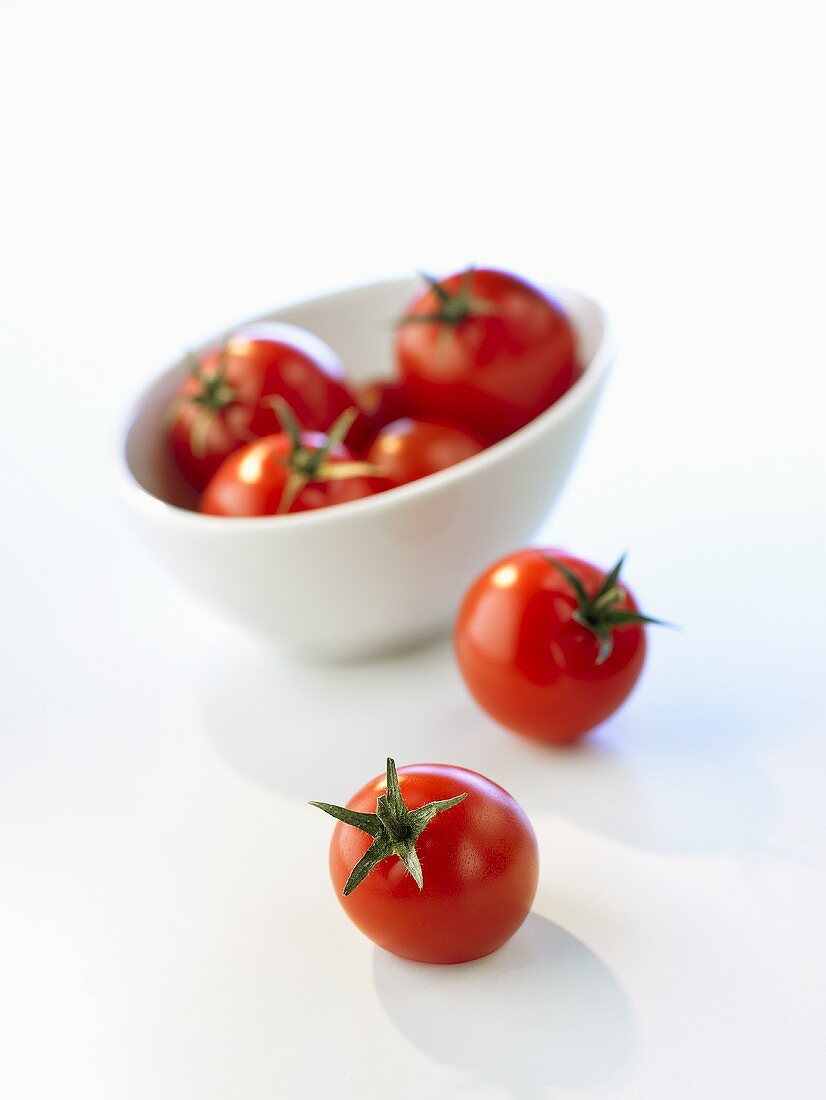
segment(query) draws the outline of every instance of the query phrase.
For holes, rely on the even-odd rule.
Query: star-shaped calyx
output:
[[[201,390],[186,394],[175,399],[169,408],[168,417],[170,423],[174,422],[186,406],[195,406],[196,412],[192,419],[190,431],[190,445],[193,455],[199,458],[205,457],[207,452],[207,438],[210,426],[216,415],[232,404],[236,398],[235,391],[226,379],[227,363],[227,348],[223,347],[214,368],[207,370],[192,352],[187,357],[187,371],[200,383]]]
[[[626,591],[619,582],[619,577],[625,558],[624,554],[604,579],[593,597],[588,594],[576,573],[556,559],[544,555],[572,586],[577,602],[577,609],[572,616],[575,621],[593,633],[600,644],[595,664],[601,665],[609,658],[613,650],[613,632],[616,627],[625,624],[641,624],[670,625],[662,620],[650,617],[628,609],[615,606],[626,597]]]
[[[423,876],[421,864],[416,849],[416,843],[424,831],[437,815],[455,806],[467,797],[466,792],[448,799],[431,802],[412,810],[407,809],[401,794],[396,767],[393,759],[387,758],[387,792],[378,796],[375,813],[366,813],[322,802],[314,801],[310,803],[345,824],[358,828],[373,838],[372,845],[352,869],[343,890],[344,896],[348,896],[360,885],[380,862],[392,856],[397,856],[411,874],[419,889],[423,889]]]
[[[445,326],[456,326],[468,317],[492,314],[497,311],[493,303],[473,295],[473,278],[475,269],[471,267],[464,273],[458,290],[452,291],[436,278],[424,272],[419,272],[436,298],[437,308],[432,311],[406,314],[397,321],[398,326],[413,324],[435,323]]]
[[[326,438],[321,447],[307,446],[302,438],[302,430],[289,405],[281,396],[268,399],[290,443],[291,452],[282,462],[289,472],[278,510],[279,514],[287,512],[297,496],[308,482],[321,482],[359,477],[381,476],[378,468],[369,463],[355,460],[333,462],[329,461],[331,453],[336,446],[342,444],[359,411],[353,408],[344,411],[325,434]]]

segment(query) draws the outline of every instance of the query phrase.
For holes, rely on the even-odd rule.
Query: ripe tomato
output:
[[[528,423],[561,396],[574,383],[576,364],[574,331],[560,306],[536,287],[507,272],[486,269],[470,270],[440,281],[427,277],[430,288],[412,303],[398,324],[395,347],[402,380],[415,412],[426,417],[441,417],[470,426],[492,441],[501,439]]]
[[[354,402],[344,383],[344,368],[335,353],[318,338],[294,326],[278,323],[262,323],[244,328],[230,337],[225,346],[207,352],[182,384],[171,409],[171,441],[174,458],[189,484],[202,490],[227,456],[251,440],[280,430],[270,399],[278,395],[286,400],[306,429],[325,432]]]
[[[200,509],[204,514],[239,517],[262,516],[310,510],[351,501],[371,495],[384,487],[372,477],[372,468],[365,463],[356,461],[350,451],[340,441],[357,413],[350,409],[337,420],[329,434],[301,431],[292,417],[282,406],[280,413],[286,431],[254,441],[227,457],[207,486],[201,498]]]
[[[396,955],[425,962],[458,963],[482,957],[502,946],[522,924],[534,898],[538,877],[538,850],[534,832],[522,808],[504,789],[478,773],[452,765],[422,764],[404,767],[397,773],[394,762],[388,758],[386,775],[371,780],[342,807],[312,802],[338,820],[330,845],[330,871],[333,884],[347,915],[373,942]]]
[[[409,404],[402,386],[395,380],[377,380],[360,386],[351,387],[359,414],[347,437],[347,445],[358,451],[366,449],[381,429],[390,423],[409,414]]]
[[[486,447],[482,439],[461,428],[443,423],[405,418],[394,422],[381,430],[367,452],[367,460],[398,484],[408,483],[448,467],[481,452]]]
[[[459,667],[472,696],[491,716],[510,729],[540,741],[561,745],[576,741],[615,712],[632,692],[644,665],[646,646],[644,623],[659,621],[640,615],[634,597],[618,579],[622,560],[608,573],[580,559],[561,552],[528,549],[510,555],[495,563],[475,581],[466,595],[457,619],[454,641]]]

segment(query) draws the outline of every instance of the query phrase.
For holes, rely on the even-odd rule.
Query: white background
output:
[[[114,5],[0,3],[0,445],[2,449],[0,827],[0,1094],[7,1100],[205,1100],[277,1097],[452,1097],[817,1098],[826,1092],[824,942],[824,401],[823,306],[826,277],[823,26],[815,3],[441,3]],[[124,408],[141,385],[178,351],[236,320],[300,296],[422,266],[443,272],[471,261],[504,264],[539,280],[579,286],[607,302],[622,355],[584,456],[544,537],[606,564],[628,547],[628,577],[647,609],[683,626],[656,634],[642,686],[627,708],[577,753],[548,755],[499,731],[467,700],[446,644],[377,663],[335,668],[296,667],[184,599],[136,542],[113,493],[114,454]],[[522,800],[539,834],[544,862],[534,916],[507,948],[477,965],[431,969],[383,956],[345,922],[326,878],[329,821],[304,806],[310,797],[344,801],[391,753],[401,762],[440,758],[489,773]]]

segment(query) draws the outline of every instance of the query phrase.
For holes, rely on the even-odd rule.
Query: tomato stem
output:
[[[451,798],[428,803],[413,810],[408,809],[401,794],[396,766],[392,758],[388,758],[386,768],[386,793],[378,795],[375,814],[369,814],[322,802],[314,801],[310,803],[341,822],[361,830],[374,838],[371,846],[353,868],[342,891],[346,897],[361,884],[380,862],[392,856],[399,857],[421,891],[423,887],[423,875],[415,843],[435,817],[458,804],[467,797],[466,791]]]
[[[196,406],[190,430],[190,445],[193,455],[201,459],[206,456],[209,429],[216,415],[235,401],[235,392],[226,381],[226,362],[227,352],[225,346],[221,351],[217,365],[213,371],[206,371],[193,352],[187,356],[187,369],[202,387],[199,392],[178,397],[171,405],[169,411],[170,421],[176,419],[187,405]]]
[[[354,461],[333,463],[328,460],[332,448],[344,440],[358,414],[358,410],[354,408],[343,411],[327,432],[324,444],[319,448],[307,447],[302,440],[301,428],[291,408],[283,397],[276,396],[267,400],[274,410],[282,429],[290,440],[291,452],[284,462],[289,472],[278,510],[279,515],[287,512],[305,485],[312,481],[342,480],[357,477],[380,476],[380,471],[369,463]]]
[[[209,372],[205,371],[202,365],[196,364],[191,371],[202,387],[201,391],[192,397],[193,402],[202,406],[212,412],[218,412],[230,404],[235,400],[235,393],[232,387],[226,382],[227,357],[227,350],[225,346],[221,351],[215,370]]]
[[[421,271],[420,276],[428,285],[438,304],[437,309],[428,312],[406,314],[397,320],[397,325],[432,323],[456,327],[469,316],[489,315],[497,312],[494,304],[484,299],[474,297],[472,291],[473,278],[475,269],[471,266],[463,275],[459,289],[455,291],[448,290],[445,285],[433,276]]]
[[[599,645],[596,664],[601,665],[608,659],[613,651],[613,633],[617,626],[628,624],[649,624],[669,626],[665,621],[647,616],[631,610],[618,609],[614,606],[626,597],[626,591],[619,582],[619,576],[627,555],[623,554],[605,578],[596,593],[592,597],[587,593],[577,574],[557,560],[545,554],[546,560],[556,568],[571,585],[577,601],[577,609],[572,616],[574,620],[595,635]]]

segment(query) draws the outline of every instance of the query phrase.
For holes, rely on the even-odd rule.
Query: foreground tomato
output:
[[[619,580],[622,559],[608,574],[585,561],[561,552],[527,549],[500,560],[479,577],[467,593],[457,620],[454,642],[459,666],[471,694],[493,718],[516,732],[544,742],[562,745],[574,742],[614,713],[628,697],[642,672],[646,649],[644,623],[660,622],[640,614],[632,595]]]
[[[200,509],[204,514],[239,517],[265,516],[316,509],[367,497],[388,486],[372,476],[374,470],[365,463],[356,461],[350,451],[340,442],[356,414],[355,410],[346,411],[336,422],[328,434],[301,431],[288,409],[275,399],[285,431],[248,444],[228,457],[208,484],[201,498]]]
[[[517,802],[497,784],[474,772],[453,765],[423,764],[404,767],[397,773],[393,759],[387,759],[387,774],[370,781],[342,807],[319,802],[311,803],[338,819],[329,851],[332,883],[349,918],[375,943],[396,955],[425,962],[456,963],[483,957],[504,944],[523,923],[535,895],[538,876],[538,848],[531,824]]]
[[[389,425],[381,430],[367,452],[367,460],[397,484],[408,483],[444,469],[481,452],[485,445],[481,438],[455,426],[436,422],[404,418]]]
[[[528,423],[562,395],[574,382],[576,366],[574,332],[561,307],[537,288],[509,273],[487,269],[471,270],[440,281],[427,277],[431,288],[413,302],[398,324],[395,349],[403,383],[417,415],[442,418],[469,425],[490,440],[499,440]]]
[[[278,323],[263,323],[247,327],[230,337],[225,346],[208,352],[184,381],[171,409],[171,441],[174,458],[190,485],[202,490],[226,457],[252,439],[279,431],[271,400],[275,395],[284,398],[307,430],[326,431],[340,415],[354,404],[344,382],[344,368],[335,353],[315,336],[296,327]]]

